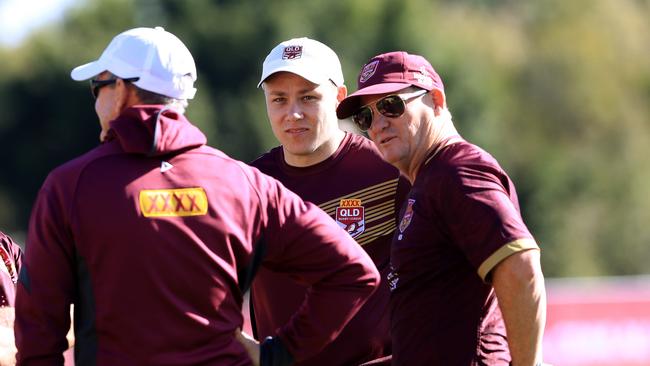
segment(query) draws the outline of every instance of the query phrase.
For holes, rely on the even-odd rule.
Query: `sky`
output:
[[[53,22],[60,18],[66,9],[79,0],[0,0],[0,46],[17,46],[34,30],[40,26]]]

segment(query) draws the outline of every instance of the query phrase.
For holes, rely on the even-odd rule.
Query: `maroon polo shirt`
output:
[[[419,171],[400,216],[400,224],[393,240],[391,262],[393,269],[389,279],[392,291],[391,306],[393,345],[393,365],[403,366],[422,365],[508,365],[510,360],[505,328],[494,291],[489,282],[489,273],[501,260],[518,251],[538,247],[522,220],[514,185],[492,156],[474,145],[461,141],[443,148],[437,155],[429,157]]]
[[[325,214],[312,204],[306,203],[275,180],[205,144],[205,136],[182,115],[158,106],[137,106],[128,109],[112,123],[108,142],[52,171],[41,188],[31,216],[23,268],[17,291],[15,328],[19,364],[60,365],[70,323],[69,306],[74,302],[75,360],[77,365],[252,365],[249,355],[233,335],[242,323],[239,275],[251,264],[253,250],[264,249],[263,266],[311,284],[313,293],[277,333],[297,361],[311,356],[340,331],[378,284],[378,274],[367,254]],[[330,319],[329,324],[314,325],[312,319]]]
[[[313,366],[357,365],[390,354],[389,307],[389,290],[385,280],[389,268],[390,242],[396,226],[396,210],[400,207],[409,186],[407,181],[400,177],[398,170],[384,161],[372,142],[363,136],[347,133],[337,151],[324,161],[309,167],[294,167],[285,163],[282,147],[276,147],[253,162],[252,165],[277,179],[303,199],[316,204],[334,219],[339,226],[345,229],[370,256],[382,275],[380,287],[345,328],[338,337],[316,356],[297,364]],[[294,311],[302,306],[306,293],[310,292],[308,284],[298,282],[290,276],[261,268],[254,281],[252,288],[252,302],[257,332],[260,339],[274,334],[279,326],[290,319]],[[323,326],[331,321],[330,316],[316,321],[317,326]]]

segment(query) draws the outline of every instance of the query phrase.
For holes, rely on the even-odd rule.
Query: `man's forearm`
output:
[[[532,366],[542,361],[542,340],[546,316],[546,298],[544,280],[539,262],[539,250],[527,250],[513,255],[505,259],[494,269],[493,278],[493,283],[505,323],[507,335],[513,366]]]

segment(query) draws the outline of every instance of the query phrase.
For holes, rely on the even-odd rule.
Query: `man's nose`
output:
[[[291,102],[289,106],[288,115],[291,120],[299,120],[303,118],[304,118],[304,113],[302,107],[301,107],[299,102],[295,101],[297,102]]]

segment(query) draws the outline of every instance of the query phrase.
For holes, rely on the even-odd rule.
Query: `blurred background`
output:
[[[114,35],[132,27],[161,25],[182,39],[194,55],[199,74],[197,95],[186,113],[208,136],[209,144],[240,160],[249,161],[276,144],[267,122],[262,92],[256,88],[264,57],[279,41],[304,35],[326,43],[339,54],[350,91],[356,90],[356,76],[361,66],[374,54],[401,49],[427,57],[444,80],[450,110],[461,135],[492,153],[511,176],[517,186],[524,218],[543,250],[543,268],[548,280],[549,312],[545,343],[545,359],[558,365],[650,365],[650,0],[551,0],[529,1],[501,0],[274,0],[184,0],[0,0],[0,143],[3,167],[0,177],[0,229],[23,243],[30,211],[38,189],[51,169],[97,145],[99,130],[88,85],[70,80],[71,68],[97,58]]]

